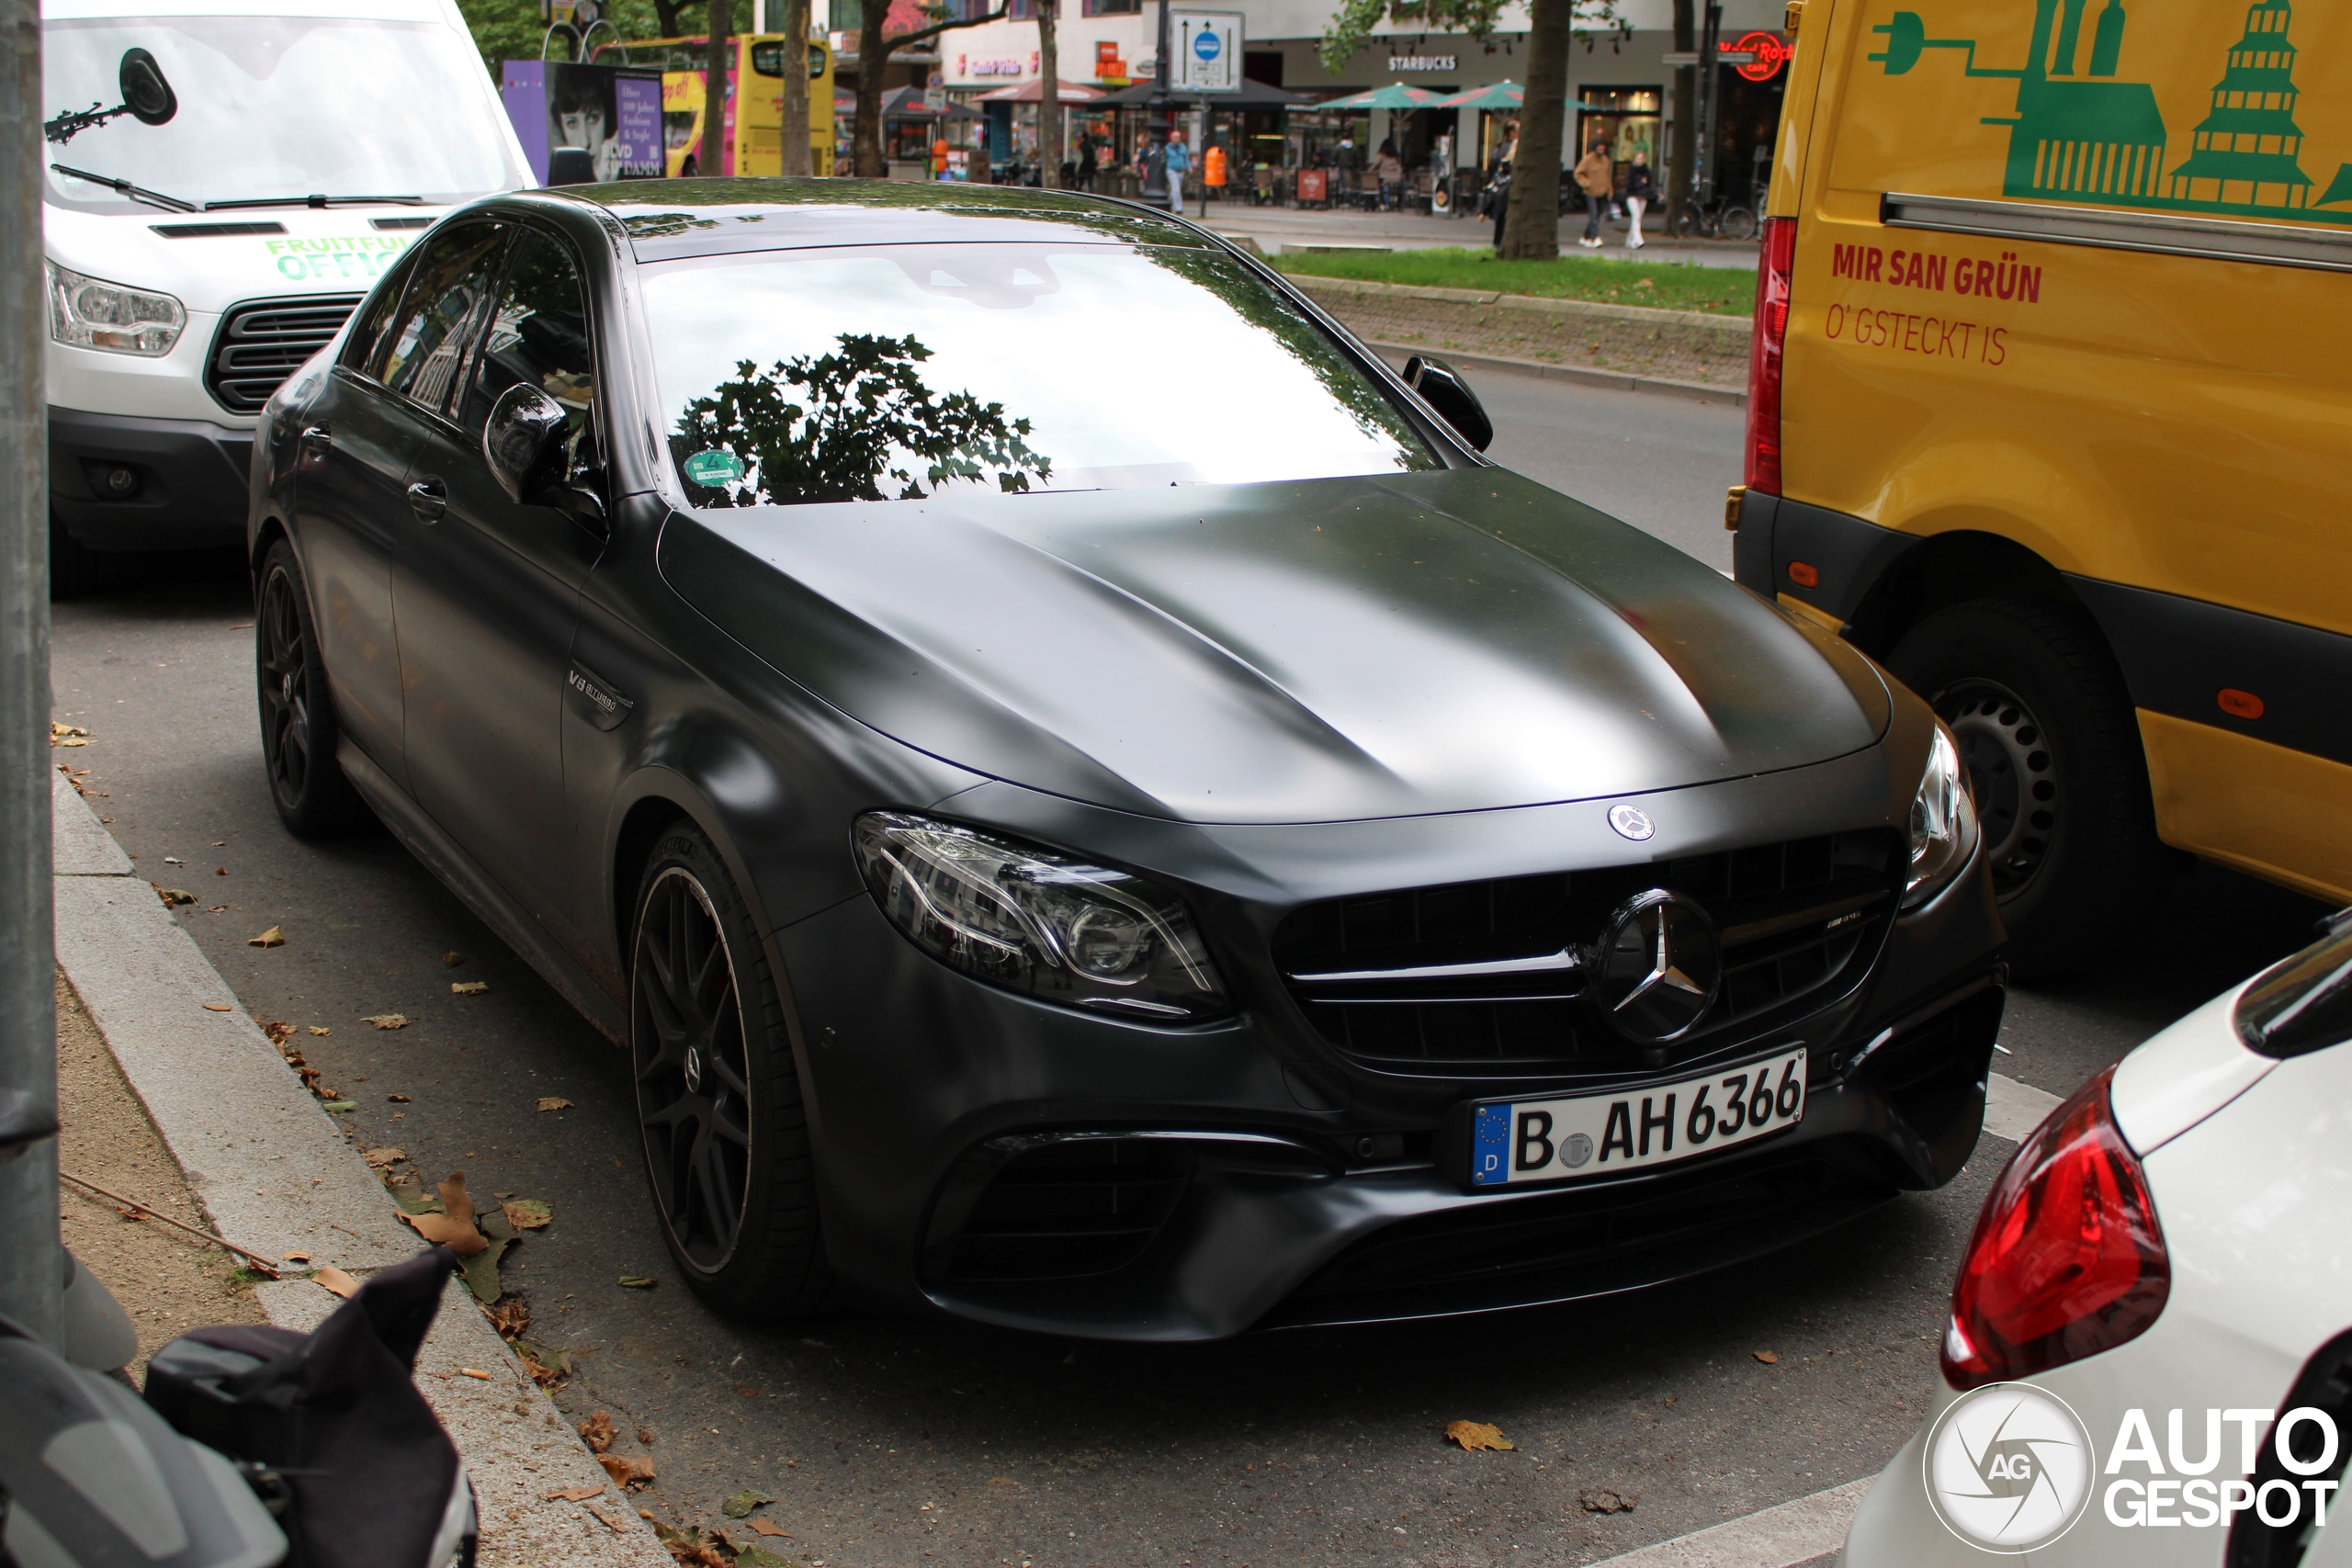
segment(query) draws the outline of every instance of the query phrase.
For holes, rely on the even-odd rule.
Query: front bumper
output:
[[[1808,1047],[1808,1110],[1799,1127],[1722,1154],[1604,1182],[1474,1193],[1438,1152],[1446,1118],[1466,1100],[1544,1093],[1553,1082],[1374,1073],[1334,1057],[1278,987],[1230,973],[1241,1013],[1211,1027],[1160,1029],[1037,1003],[967,979],[922,954],[862,896],[783,929],[775,939],[797,1018],[830,1256],[839,1271],[873,1293],[1010,1326],[1108,1338],[1202,1340],[1265,1326],[1424,1316],[1555,1302],[1631,1290],[1736,1262],[1839,1224],[1899,1192],[1948,1182],[1974,1149],[2004,993],[1996,954],[2002,932],[1981,863],[1922,908],[1895,921],[1867,978],[1810,1015],[1737,1042],[1742,1056],[1801,1042]],[[1534,812],[1492,814],[1451,831],[1542,836]],[[1752,814],[1758,792],[1805,787],[1797,780],[1740,782],[1682,794],[1737,795]],[[1679,1064],[1652,1081],[1690,1076]]]
[[[91,549],[113,552],[185,549],[240,545],[244,536],[254,433],[201,421],[106,414],[51,406],[48,411],[50,484],[52,517],[75,541]],[[132,476],[129,491],[117,490],[107,482],[119,469]]]

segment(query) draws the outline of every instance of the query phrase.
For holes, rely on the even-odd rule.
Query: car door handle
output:
[[[436,479],[427,479],[408,485],[406,493],[413,511],[421,521],[429,524],[437,522],[446,511],[447,498],[443,482]]]
[[[303,456],[314,458],[322,457],[330,448],[332,442],[332,431],[326,424],[317,424],[302,430],[300,440]]]

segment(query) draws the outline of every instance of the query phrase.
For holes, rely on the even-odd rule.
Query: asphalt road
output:
[[[463,1168],[473,1190],[548,1200],[557,1219],[508,1255],[507,1285],[530,1305],[535,1339],[576,1352],[580,1372],[557,1398],[576,1421],[604,1408],[660,1475],[639,1504],[669,1519],[715,1524],[729,1495],[755,1488],[786,1538],[763,1544],[825,1566],[1331,1563],[1487,1565],[1581,1563],[1875,1472],[1915,1427],[1928,1398],[1950,1272],[2005,1145],[1988,1141],[1962,1179],[1757,1266],[1624,1298],[1471,1320],[1272,1335],[1206,1347],[1113,1347],[1023,1336],[929,1316],[855,1312],[790,1326],[741,1327],[707,1314],[670,1272],[648,1208],[621,1058],[387,837],[301,843],[277,824],[257,761],[247,593],[235,559],[167,562],[109,595],[55,607],[56,714],[93,732],[88,748],[61,751],[144,875],[198,895],[179,915],[254,1016],[331,1032],[296,1039],[357,1109],[348,1119],[363,1146],[397,1145],[433,1176]],[[2073,987],[2014,996],[2001,1068],[2062,1094],[2154,1028],[2304,939],[2314,906],[2223,873],[2200,868],[2149,914],[2124,956]],[[1495,377],[1482,388],[1505,433],[1498,452],[1673,539],[1719,546],[1720,475],[1735,468],[1737,411]],[[1498,1425],[1517,1452],[1464,1454],[1442,1441],[1444,1424],[1463,1417]],[[1579,1495],[1604,1487],[1639,1496],[1630,1513],[1589,1514]],[[362,1021],[395,1010],[414,1021],[395,1032]],[[453,997],[451,981],[480,979],[486,995]],[[246,945],[274,924],[285,946]]]

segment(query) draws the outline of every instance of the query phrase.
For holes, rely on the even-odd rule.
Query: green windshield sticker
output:
[[[745,464],[733,454],[723,450],[707,449],[693,454],[684,460],[682,469],[688,479],[697,484],[712,488],[741,481],[746,473]]]
[[[271,240],[264,247],[281,275],[293,281],[322,280],[371,282],[413,242],[404,234]]]

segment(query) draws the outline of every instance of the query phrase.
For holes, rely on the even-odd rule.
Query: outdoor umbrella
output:
[[[1357,109],[1407,110],[1437,106],[1441,101],[1439,94],[1429,90],[1394,83],[1362,93],[1310,106],[1302,105],[1300,108],[1349,110]]]
[[[1486,86],[1475,88],[1438,100],[1434,107],[1464,107],[1491,110],[1518,109],[1523,107],[1523,89],[1521,85],[1506,81]]]

